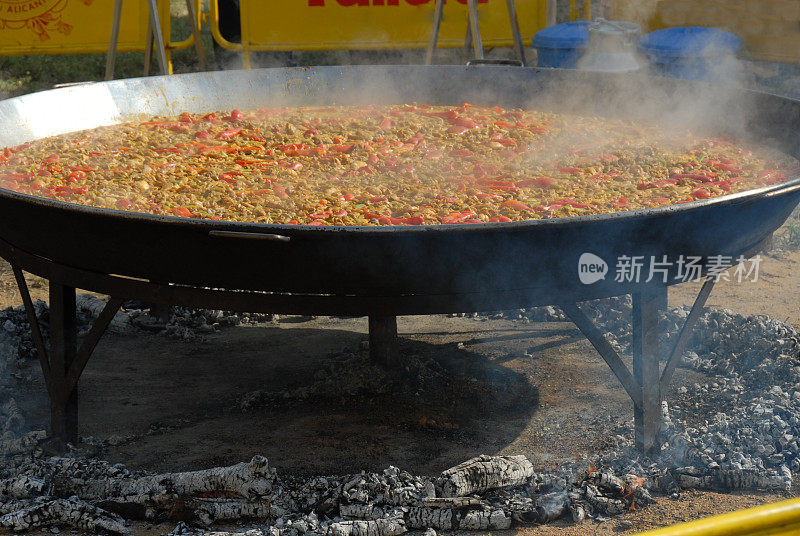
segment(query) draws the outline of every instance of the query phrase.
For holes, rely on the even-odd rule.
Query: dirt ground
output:
[[[400,397],[350,396],[305,402],[291,399],[242,412],[241,397],[256,390],[280,392],[312,384],[316,373],[344,351],[365,355],[366,319],[321,317],[303,322],[290,317],[276,323],[228,328],[191,342],[171,340],[157,334],[107,334],[101,341],[80,382],[81,435],[116,439],[101,454],[107,460],[154,471],[188,470],[235,463],[263,453],[281,473],[316,474],[380,470],[391,464],[418,473],[434,474],[477,454],[527,454],[537,466],[552,465],[612,445],[607,430],[632,418],[632,404],[601,358],[571,323],[525,323],[510,320],[411,316],[398,319],[402,354],[432,357],[446,369],[462,372],[476,379],[441,395],[427,392]],[[780,494],[687,492],[677,499],[659,496],[657,504],[602,523],[587,522],[576,527],[563,522],[519,529],[518,533],[540,535],[625,534],[782,499]],[[800,327],[797,293],[799,252],[762,257],[759,282],[719,283],[708,304],[744,314],[765,313]],[[40,375],[31,363],[32,391],[20,402],[34,427],[46,427],[49,412]],[[0,264],[0,307],[21,303],[8,264]],[[690,303],[699,285],[687,284],[671,289],[670,304]],[[35,298],[46,299],[46,283],[34,277],[28,278]],[[671,389],[695,379],[689,371],[678,370]],[[173,527],[167,524],[154,527],[139,526],[141,533],[164,533]]]

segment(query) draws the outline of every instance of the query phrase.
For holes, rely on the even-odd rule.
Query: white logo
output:
[[[605,278],[608,272],[608,265],[603,259],[591,253],[584,253],[579,257],[578,268],[578,272],[579,278],[582,283],[587,285],[592,284],[600,280]]]

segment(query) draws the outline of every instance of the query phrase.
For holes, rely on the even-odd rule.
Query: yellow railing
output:
[[[659,529],[638,534],[637,536],[793,536],[800,535],[800,498],[788,500],[747,509]]]

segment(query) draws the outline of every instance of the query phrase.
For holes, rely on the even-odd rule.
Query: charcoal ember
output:
[[[84,323],[86,332],[106,306],[107,302],[89,294],[78,294],[76,297],[76,308],[80,317],[83,314],[89,316]],[[131,317],[127,312],[120,310],[114,316],[108,326],[108,329],[113,332],[122,333],[126,332],[132,329]]]
[[[0,481],[0,494],[5,495],[11,498],[32,498],[46,494],[49,486],[45,480],[32,476],[24,474]]]
[[[366,521],[344,521],[332,523],[328,528],[330,536],[396,536],[408,532],[403,519],[399,517]]]
[[[342,498],[350,503],[355,502],[383,505],[420,505],[425,498],[434,497],[435,491],[430,478],[414,476],[391,465],[381,473],[360,473],[342,485]]]
[[[118,534],[123,534],[128,532],[123,519],[116,515],[73,497],[68,499],[58,499],[31,505],[0,516],[0,527],[15,531],[24,531],[57,523],[72,526],[78,529],[92,531],[103,531]]]
[[[555,520],[561,517],[566,511],[568,504],[568,494],[564,491],[558,491],[545,494],[537,498],[536,505],[536,512],[538,517],[537,521],[540,523],[547,523]]]
[[[340,516],[346,519],[364,519],[368,520],[375,519],[380,519],[387,516],[387,509],[371,504],[354,503],[350,504],[340,504],[339,511]]]
[[[201,523],[208,526],[217,521],[252,519],[267,519],[274,516],[270,501],[266,500],[253,501],[242,499],[218,498],[195,498],[188,501],[186,505]]]
[[[502,530],[511,528],[512,518],[501,509],[495,509],[482,511],[470,510],[458,515],[458,528],[464,530]]]
[[[458,527],[458,523],[454,521],[455,515],[454,510],[438,508],[414,507],[408,507],[405,517],[406,521],[406,526],[410,529],[414,530],[432,528],[438,531],[451,530]]]
[[[482,455],[471,459],[445,471],[441,475],[438,482],[438,486],[441,490],[441,495],[447,497],[458,497],[500,488],[524,485],[530,477],[534,476],[534,469],[531,463],[524,455],[512,456],[492,456]]]

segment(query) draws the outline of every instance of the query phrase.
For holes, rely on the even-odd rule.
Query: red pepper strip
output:
[[[273,184],[272,187],[273,192],[279,197],[284,199],[289,197],[289,196],[286,190],[283,186],[275,184]]]
[[[185,207],[179,207],[171,210],[173,212],[179,216],[183,216],[185,218],[194,218],[194,214],[192,214],[192,211]]]
[[[52,154],[41,161],[44,163],[55,163],[59,161],[60,159],[58,155],[56,154]]]
[[[475,194],[477,198],[482,199],[503,199],[503,196],[495,194],[489,193],[479,193]]]
[[[497,216],[489,219],[489,222],[509,222],[513,221],[512,219],[506,216]]]
[[[652,199],[652,202],[656,203],[661,204],[669,203],[670,202],[669,198],[663,197],[656,197]]]
[[[616,199],[611,202],[611,205],[615,207],[620,208],[627,206],[628,202],[628,198],[623,196]]]
[[[200,120],[185,112],[181,113],[179,117],[179,121],[183,123],[198,123],[201,121]]]
[[[459,126],[464,127],[470,129],[476,128],[480,126],[477,122],[469,118],[464,118],[458,117],[449,121],[455,126]]]
[[[567,198],[563,198],[557,201],[557,202],[563,205],[567,205],[571,206],[575,208],[591,208],[590,204],[583,203]]]
[[[506,121],[498,121],[494,123],[494,126],[498,127],[498,128],[506,130],[510,130],[516,128],[515,125]]]
[[[508,208],[519,211],[526,211],[532,213],[535,211],[532,208],[525,204],[517,200],[509,199],[500,204],[502,206]]]
[[[644,190],[653,188],[657,188],[656,187],[655,183],[651,182],[646,182],[648,183],[640,183],[636,185],[637,190]]]
[[[562,167],[557,169],[559,170],[557,171],[564,173],[577,174],[582,173],[582,170],[578,168],[572,167]]]
[[[408,225],[424,225],[424,218],[420,216],[413,216],[411,217],[403,218],[399,219],[400,223]]]
[[[470,210],[467,210],[462,212],[453,212],[446,216],[442,218],[442,224],[450,224],[459,223],[475,215],[475,213]]]
[[[539,134],[543,134],[547,133],[549,129],[547,127],[539,126],[535,126],[531,125],[527,129],[533,133]]]
[[[314,220],[316,220],[325,219],[331,215],[331,211],[325,211],[317,213],[311,214],[308,217]]]
[[[68,169],[71,171],[94,172],[99,170],[97,168],[86,166],[68,166]]]
[[[706,199],[711,197],[711,193],[708,191],[704,189],[698,188],[693,191],[691,195],[696,199]]]
[[[238,171],[230,171],[221,174],[218,178],[230,184],[236,184],[238,180],[231,178],[234,176],[240,176],[243,174]]]
[[[88,193],[88,187],[74,187],[66,185],[54,187],[54,191],[58,193],[55,195],[63,196],[73,194],[84,194]]]
[[[476,156],[479,154],[470,150],[462,149],[457,149],[450,152],[450,155],[453,156],[467,157],[468,156]]]
[[[711,183],[712,186],[714,186],[718,187],[724,191],[728,192],[731,191],[731,182],[726,180],[722,180],[724,181],[719,181]]]
[[[370,197],[369,200],[371,203],[375,203],[388,201],[388,198],[386,197]]]
[[[129,200],[127,199],[119,199],[116,203],[116,207],[123,210],[128,208],[134,204]]]
[[[388,129],[392,127],[393,123],[391,119],[387,117],[383,116],[378,126],[382,129]]]
[[[220,139],[222,140],[231,138],[235,136],[241,132],[243,128],[239,127],[238,128],[228,129],[221,132],[216,135],[216,139]]]
[[[348,215],[348,211],[344,209],[341,209],[336,212],[335,211],[332,215],[336,217],[344,217]]]
[[[738,174],[742,173],[742,169],[719,161],[710,160],[706,162],[708,165],[724,171],[730,172]]]
[[[330,150],[341,153],[350,153],[355,146],[354,142],[349,144],[338,144],[329,146]]]
[[[220,121],[215,113],[210,113],[203,116],[203,120],[214,123],[218,123]]]
[[[520,119],[524,117],[523,113],[519,112],[508,112],[503,115],[503,117],[514,119]]]
[[[462,135],[469,131],[469,128],[464,126],[453,126],[448,129],[448,133],[450,133],[458,135]]]
[[[236,109],[235,109],[231,111],[229,118],[232,120],[239,120],[243,119],[244,116],[242,112]]]
[[[556,180],[550,177],[537,177],[535,178],[525,179],[521,181],[517,181],[516,184],[517,187],[536,187],[545,188],[553,186],[558,182]]]
[[[243,131],[239,134],[244,138],[262,142],[266,142],[266,138],[264,138],[261,134],[256,131]]]
[[[310,222],[306,225],[315,226],[322,226],[327,224],[322,221],[318,220],[314,220]]]
[[[450,121],[454,120],[458,118],[458,111],[454,109],[442,112],[424,112],[426,111],[421,112],[423,115],[440,117],[446,120]]]

